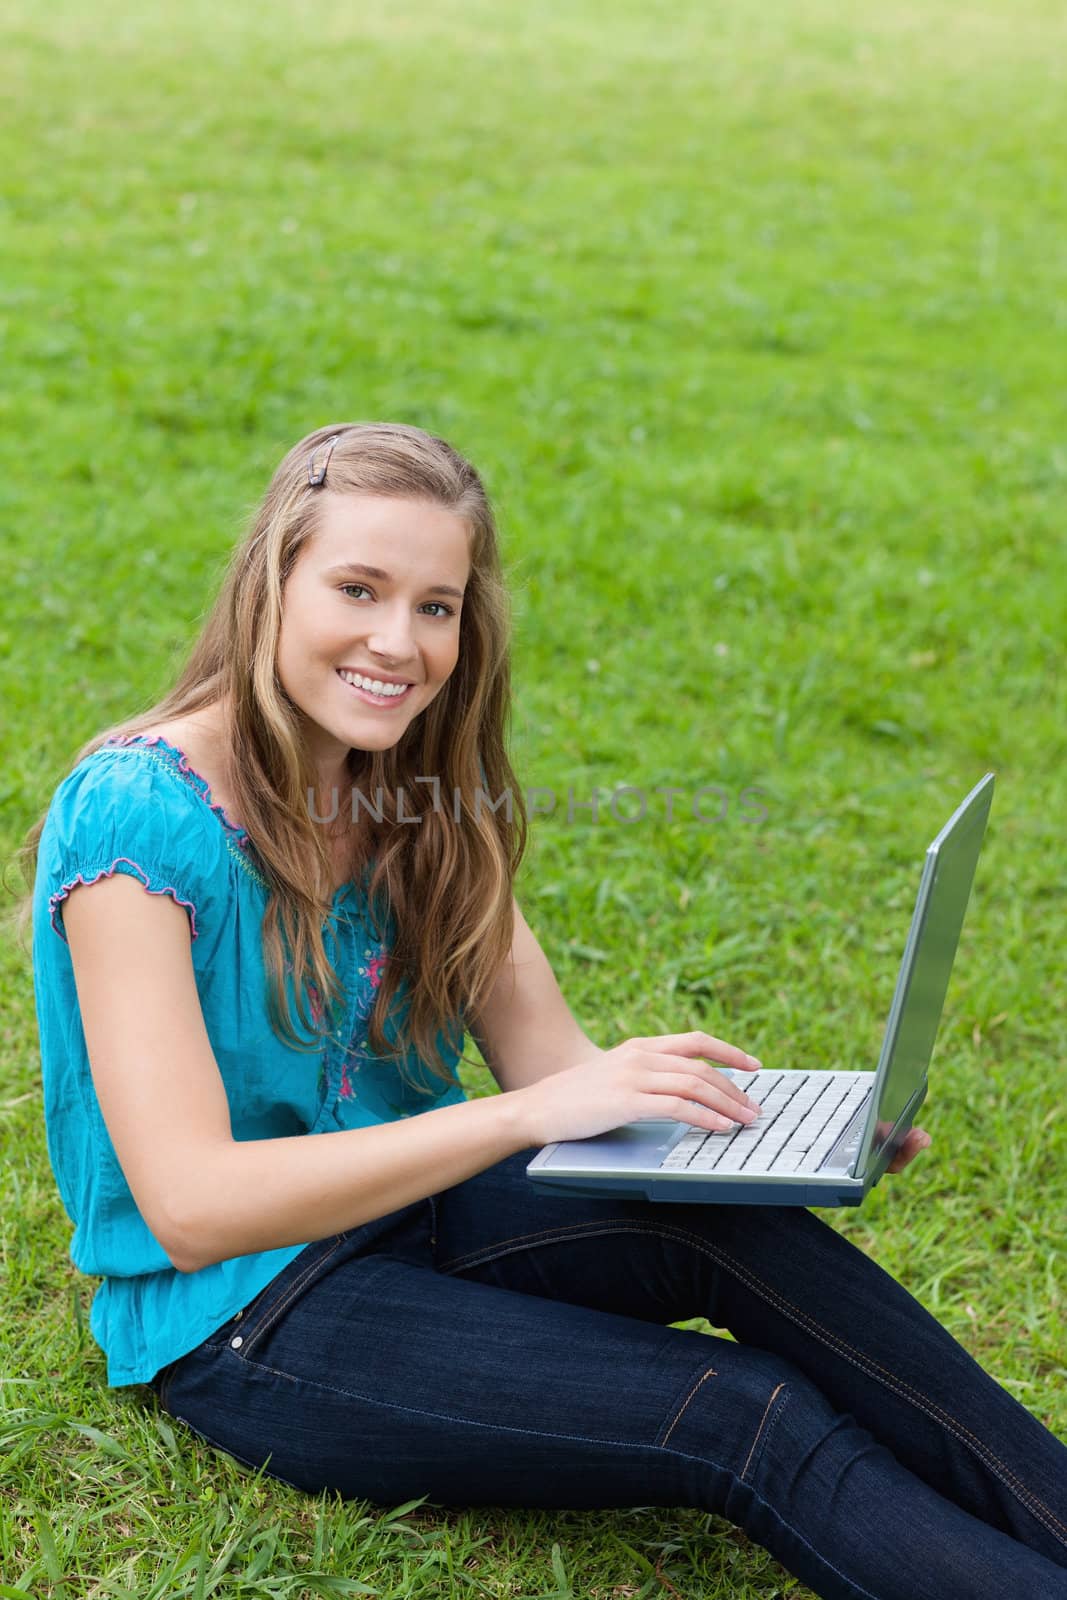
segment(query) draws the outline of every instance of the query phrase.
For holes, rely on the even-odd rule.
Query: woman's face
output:
[[[340,781],[349,749],[389,749],[442,689],[458,660],[462,598],[470,572],[467,524],[433,501],[321,491],[317,531],[303,548],[285,584],[276,668],[283,688],[304,716],[310,750],[325,785]]]

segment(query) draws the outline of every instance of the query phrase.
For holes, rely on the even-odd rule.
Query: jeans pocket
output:
[[[226,1341],[231,1351],[243,1360],[248,1359],[252,1352],[276,1326],[295,1301],[329,1270],[348,1235],[342,1233],[310,1244],[283,1269],[240,1314],[240,1319],[227,1324]]]

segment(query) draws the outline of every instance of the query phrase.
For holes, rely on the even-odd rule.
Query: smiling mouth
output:
[[[415,686],[411,684],[406,685],[401,692],[386,690],[382,693],[378,693],[361,685],[355,685],[342,675],[338,668],[337,675],[342,683],[354,694],[362,698],[365,703],[381,708],[391,708],[406,701]]]

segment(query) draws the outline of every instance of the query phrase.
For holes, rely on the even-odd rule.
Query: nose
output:
[[[368,636],[368,647],[373,654],[395,663],[407,662],[415,653],[410,617],[406,605],[378,608],[374,621],[374,628]]]

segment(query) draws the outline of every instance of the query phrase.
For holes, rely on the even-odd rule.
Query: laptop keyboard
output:
[[[751,1173],[810,1173],[816,1171],[848,1128],[852,1135],[835,1166],[849,1165],[855,1155],[875,1074],[867,1072],[777,1072],[765,1070],[753,1075],[743,1074],[736,1080],[750,1098],[760,1104],[760,1115],[755,1122],[719,1132],[693,1128],[676,1143],[662,1162],[659,1170],[724,1174]]]

